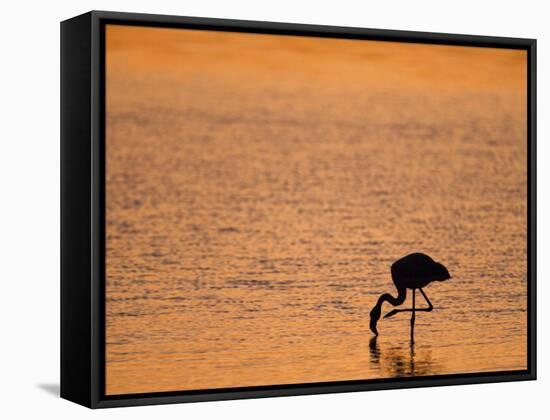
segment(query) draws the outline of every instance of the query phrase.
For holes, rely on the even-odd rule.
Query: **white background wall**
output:
[[[291,0],[254,1],[234,0],[143,1],[97,1],[71,2],[5,2],[2,6],[1,36],[0,93],[2,112],[0,122],[0,283],[0,417],[9,419],[45,417],[78,419],[93,418],[180,418],[195,419],[372,418],[443,419],[490,418],[505,419],[548,414],[550,389],[548,351],[550,309],[544,300],[548,296],[549,250],[544,241],[549,236],[550,176],[548,136],[550,62],[548,57],[550,38],[549,12],[544,1],[526,0],[518,1],[364,0],[355,2],[342,0],[328,2]],[[299,397],[103,410],[93,412],[58,398],[59,370],[59,32],[59,21],[92,9],[349,26],[538,38],[538,149],[539,245],[538,256],[539,378],[537,382],[513,383]]]

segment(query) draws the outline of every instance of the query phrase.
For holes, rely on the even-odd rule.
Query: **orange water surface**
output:
[[[526,51],[512,50],[107,25],[106,40],[106,394],[118,394],[513,370],[526,369],[527,247]],[[368,327],[369,313],[381,292],[395,293],[389,269],[393,261],[416,250],[427,253],[450,269],[452,280],[430,285],[425,290],[436,310],[417,314],[414,346],[409,339],[409,316],[405,313],[379,321],[380,337],[375,342]]]

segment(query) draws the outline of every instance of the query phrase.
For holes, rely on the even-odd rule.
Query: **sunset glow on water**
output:
[[[517,370],[527,369],[527,57],[525,51],[513,50],[118,26],[106,28],[106,393],[119,394]],[[390,275],[391,263],[410,252],[424,252],[448,267],[453,279],[425,287],[435,311],[417,313],[414,346],[409,335],[410,312],[379,320],[377,341],[369,329],[369,313],[381,293],[397,294]],[[402,308],[411,306],[409,295]],[[417,293],[417,305],[425,305]]]

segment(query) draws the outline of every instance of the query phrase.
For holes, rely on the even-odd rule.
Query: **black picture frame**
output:
[[[96,408],[313,394],[529,380],[536,380],[536,39],[526,39],[340,27],[142,14],[93,11],[61,22],[61,397],[91,408]],[[435,376],[267,386],[107,396],[104,391],[105,341],[104,275],[105,269],[105,170],[104,137],[105,132],[104,27],[109,23],[132,25],[270,34],[297,35],[322,38],[340,38],[501,48],[526,50],[528,55],[528,94],[527,101],[528,123],[528,186],[527,190],[528,206],[527,246],[528,256],[528,333],[527,370],[520,371],[442,375]]]

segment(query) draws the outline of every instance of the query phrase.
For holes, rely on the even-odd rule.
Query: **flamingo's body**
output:
[[[394,306],[399,306],[405,301],[407,288],[413,290],[413,305],[412,309],[395,309],[386,314],[385,317],[389,317],[399,312],[412,311],[411,324],[411,339],[414,330],[415,312],[420,311],[430,311],[434,308],[422,289],[430,283],[434,281],[444,281],[450,279],[451,277],[447,269],[441,264],[435,261],[427,255],[422,253],[414,253],[401,258],[391,265],[391,272],[392,278],[398,293],[397,298],[387,293],[380,296],[376,304],[371,311],[370,316],[370,327],[374,334],[378,336],[377,323],[381,315],[382,304],[386,301]],[[415,309],[415,290],[419,289],[429,306],[428,308]]]

